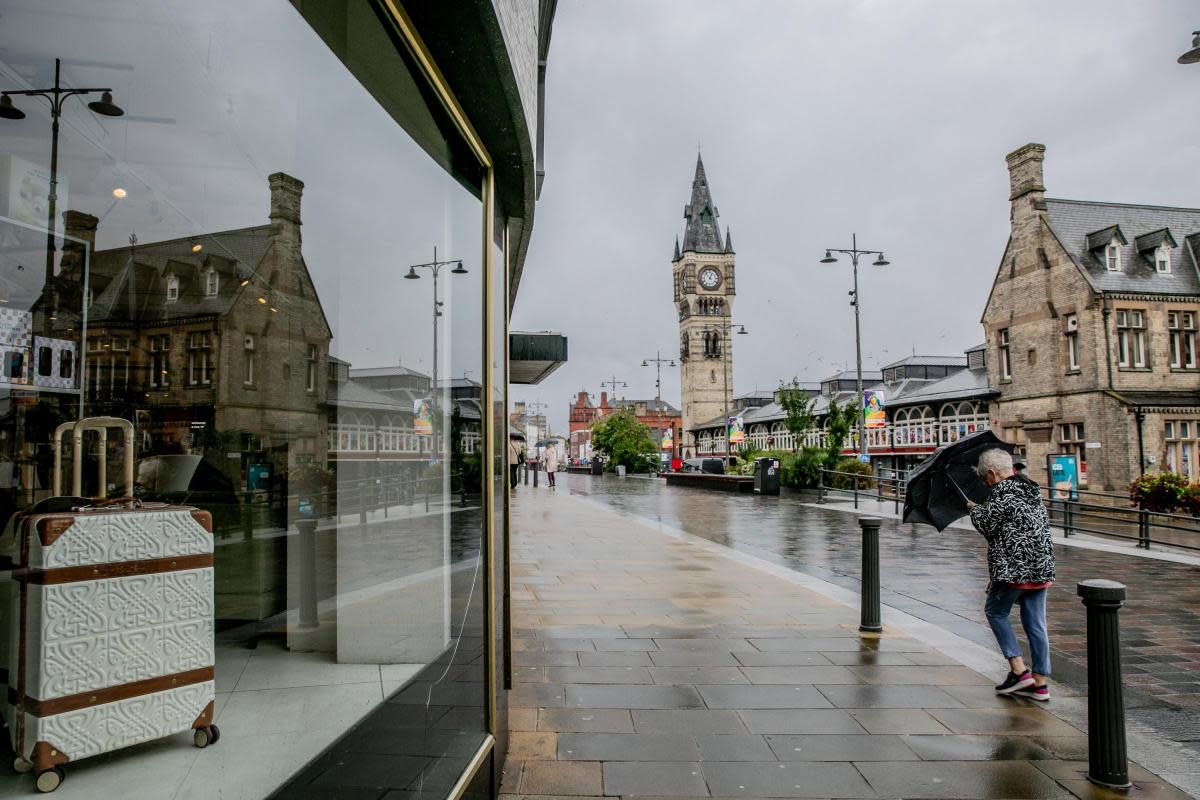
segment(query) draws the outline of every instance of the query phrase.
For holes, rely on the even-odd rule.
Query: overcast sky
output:
[[[735,338],[734,390],[773,389],[786,377],[817,380],[855,362],[849,264],[819,265],[825,247],[848,247],[855,231],[861,247],[886,250],[891,267],[861,267],[864,366],[878,366],[911,354],[955,354],[983,340],[979,318],[1009,231],[1005,154],[1030,140],[1047,145],[1046,186],[1051,197],[1197,207],[1200,148],[1197,125],[1200,67],[1176,64],[1200,22],[1195,3],[1077,0],[1053,2],[754,1],[688,0],[566,1],[558,5],[548,67],[546,111],[546,179],[512,322],[513,329],[554,329],[569,336],[570,361],[537,387],[513,387],[512,399],[548,402],[552,428],[565,432],[569,402],[581,388],[595,394],[614,373],[625,397],[653,397],[655,370],[639,366],[648,355],[678,356],[678,321],[672,305],[670,261],[700,147],[722,227],[731,226],[738,264],[734,322],[746,324],[751,335]],[[679,369],[663,369],[663,398],[679,405]]]

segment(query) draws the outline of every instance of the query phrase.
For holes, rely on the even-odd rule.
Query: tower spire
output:
[[[734,253],[731,236],[731,228],[727,225],[726,232],[724,252],[730,254]]]
[[[678,261],[681,256],[679,239],[677,234],[675,241],[673,261]]]
[[[685,208],[684,216],[687,221],[684,235],[683,250],[701,253],[722,253],[723,249],[717,220],[719,213],[712,199],[701,155],[698,154],[690,201]]]

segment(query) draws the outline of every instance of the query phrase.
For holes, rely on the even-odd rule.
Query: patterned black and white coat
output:
[[[972,523],[988,542],[987,558],[990,578],[993,583],[1039,583],[1055,579],[1055,567],[1049,521],[1037,484],[1023,476],[1015,475],[996,484],[986,502],[976,505],[970,512]]]

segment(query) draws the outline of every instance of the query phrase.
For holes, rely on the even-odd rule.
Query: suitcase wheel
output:
[[[61,784],[65,777],[65,773],[59,766],[54,768],[40,772],[36,778],[36,787],[39,792],[44,793],[49,793],[55,791]]]
[[[19,774],[24,774],[30,772],[33,768],[33,763],[30,761],[20,756],[15,756],[13,762],[13,770]]]
[[[218,743],[220,736],[220,732],[218,726],[215,725],[204,728],[195,729],[193,738],[194,744],[197,748],[204,748],[211,744]]]

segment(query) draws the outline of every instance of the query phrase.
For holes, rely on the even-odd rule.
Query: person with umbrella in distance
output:
[[[1004,656],[1008,659],[1010,670],[1004,681],[994,688],[998,694],[1020,696],[1046,702],[1050,696],[1046,680],[1051,672],[1046,617],[1046,594],[1055,577],[1055,567],[1049,521],[1037,484],[1014,470],[1013,456],[1005,449],[993,448],[982,451],[976,466],[976,474],[992,490],[984,502],[966,501],[972,523],[986,539],[989,577],[985,614]],[[1009,619],[1013,604],[1019,604],[1021,623],[1030,645],[1032,670],[1027,668]]]

